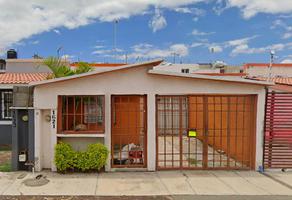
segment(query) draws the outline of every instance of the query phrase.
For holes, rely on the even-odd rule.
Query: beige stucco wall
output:
[[[7,59],[6,62],[6,72],[12,72],[25,73],[34,72],[32,73],[41,72],[51,72],[51,71],[48,67],[43,64],[43,60],[41,59]]]
[[[57,95],[105,95],[105,143],[109,148],[111,143],[110,98],[112,94],[147,94],[147,106],[148,112],[147,121],[148,159],[147,167],[149,171],[155,170],[156,149],[155,138],[155,95],[158,94],[218,94],[257,94],[258,98],[257,107],[258,107],[257,120],[256,167],[262,164],[262,147],[265,95],[265,91],[263,86],[230,82],[203,80],[188,78],[175,77],[171,76],[152,75],[147,73],[147,68],[140,67],[133,69],[114,72],[98,75],[45,85],[40,85],[35,87],[34,100],[34,105],[36,109],[51,109],[56,111],[57,107]],[[52,143],[52,151],[56,141],[56,129],[52,129],[53,134]],[[40,135],[38,127],[36,129],[36,139]],[[36,116],[36,123],[43,120]],[[110,162],[109,160],[106,170],[110,170]],[[40,148],[36,143],[36,148]],[[51,169],[56,169],[53,165]],[[36,149],[36,152],[40,151]]]
[[[104,139],[102,138],[91,138],[85,137],[87,138],[81,137],[64,137],[60,137],[59,140],[60,141],[71,144],[73,149],[77,151],[84,151],[86,150],[88,145],[90,144],[97,143],[104,143]]]
[[[250,76],[262,76],[266,77],[269,76],[270,71],[269,67],[250,67],[244,71]],[[291,76],[292,74],[292,67],[280,67],[276,66],[278,67],[272,67],[271,73],[272,77],[277,76]]]

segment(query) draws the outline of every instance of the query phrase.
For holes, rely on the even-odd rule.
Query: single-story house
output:
[[[263,162],[264,169],[281,169],[283,170],[292,168],[292,119],[291,115],[292,109],[292,79],[288,69],[286,75],[281,75],[281,69],[277,72],[273,72],[276,74],[271,74],[271,78],[265,76],[264,72],[261,76],[246,77],[252,80],[269,81],[274,83],[274,85],[267,87],[266,99],[265,106],[265,132]],[[283,65],[287,68],[290,65]]]
[[[30,87],[34,87],[34,125],[36,170],[49,169],[55,171],[54,156],[54,148],[58,141],[68,142],[77,150],[84,150],[88,144],[100,142],[105,144],[110,150],[110,154],[106,167],[106,171],[121,170],[143,170],[151,171],[169,169],[238,169],[255,170],[262,165],[263,151],[263,135],[265,104],[265,88],[272,84],[264,81],[249,80],[238,77],[214,76],[180,73],[154,69],[163,60],[156,60],[147,62],[100,69],[83,74],[31,83]]]

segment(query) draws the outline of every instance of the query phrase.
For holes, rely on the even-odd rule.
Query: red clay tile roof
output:
[[[27,84],[31,82],[45,80],[49,74],[50,73],[2,73],[4,74],[0,74],[0,84]]]
[[[292,86],[288,85],[283,85],[277,84],[274,86],[269,87],[274,90],[279,90],[285,92],[292,92]]]
[[[276,83],[274,84],[288,85],[292,86],[292,77],[274,77],[270,79],[270,81]],[[269,79],[266,77],[255,77],[257,78],[253,78],[251,79],[262,80],[266,81]]]
[[[269,80],[277,85],[271,86],[270,85],[270,89],[275,90],[279,90],[285,92],[292,92],[292,77],[274,77]],[[248,77],[248,79],[258,80],[262,81],[266,81],[269,79],[266,77]]]

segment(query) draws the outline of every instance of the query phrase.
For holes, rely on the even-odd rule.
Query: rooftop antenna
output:
[[[140,58],[140,56],[137,56],[136,59],[135,63],[136,61],[136,63],[139,62]]]
[[[176,56],[179,56],[179,54],[174,52],[170,54],[173,55],[173,62],[175,65],[176,61]]]
[[[213,47],[212,46],[209,50],[211,54],[211,61],[210,62],[212,66],[215,61],[214,56],[215,52],[215,48]]]
[[[57,50],[57,58],[60,58],[60,52],[63,48],[61,45]]]
[[[270,52],[270,61],[269,70],[268,81],[271,81],[272,75],[272,68],[274,61],[275,52],[276,51],[272,50]]]
[[[117,60],[117,26],[119,22],[118,19],[115,19],[114,22],[114,36],[113,34],[114,38],[113,37],[114,41],[113,46],[113,51],[116,62]]]

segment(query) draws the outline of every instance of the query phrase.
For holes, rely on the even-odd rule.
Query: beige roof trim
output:
[[[276,85],[272,82],[262,81],[258,81],[240,78],[241,77],[236,77],[218,76],[211,76],[207,75],[193,74],[183,73],[173,72],[162,70],[157,70],[153,69],[148,71],[149,74],[161,75],[172,76],[187,78],[192,78],[208,80],[220,81],[233,82],[248,84],[260,85],[269,86]]]
[[[29,83],[29,86],[34,86],[52,83],[70,80],[79,78],[84,77],[100,74],[110,72],[133,68],[144,66],[150,66],[152,67],[160,64],[160,63],[164,61],[161,59],[156,59],[158,60],[147,61],[149,62],[138,63],[120,66],[121,67],[114,67],[100,68],[102,69],[97,68],[96,70],[89,72],[81,74],[58,78],[40,81],[34,82]]]

